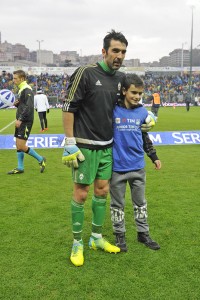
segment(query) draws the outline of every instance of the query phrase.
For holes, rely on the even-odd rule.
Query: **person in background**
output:
[[[113,226],[113,230],[116,237],[116,245],[120,248],[122,252],[126,252],[127,248],[125,236],[125,214],[124,210],[125,206],[125,200],[126,186],[128,181],[130,187],[132,203],[134,207],[134,214],[138,235],[138,241],[144,244],[151,249],[157,250],[161,247],[156,242],[152,240],[149,234],[149,226],[147,222],[147,203],[145,197],[145,186],[146,182],[144,153],[145,151],[154,164],[158,171],[161,167],[161,163],[157,156],[156,151],[153,147],[152,143],[147,133],[141,133],[141,124],[143,124],[148,116],[148,111],[139,103],[144,89],[144,84],[140,77],[135,74],[127,76],[122,91],[124,99],[118,102],[114,110],[113,119],[114,138],[113,149],[113,171],[110,185],[111,205],[110,203],[111,218]]]
[[[161,104],[160,94],[156,91],[155,91],[152,96],[150,96],[149,100],[152,101],[151,111],[157,118],[158,116],[158,111]]]
[[[199,100],[200,98],[197,93],[195,96],[194,102],[195,101],[194,105],[197,106],[199,105]]]
[[[186,111],[188,111],[188,113],[190,109],[190,105],[192,100],[191,94],[189,92],[185,94],[185,99],[186,107]]]
[[[16,147],[17,151],[18,167],[8,172],[9,175],[14,174],[19,174],[24,173],[24,153],[25,153],[35,158],[39,163],[40,168],[40,172],[43,173],[45,169],[46,158],[38,154],[34,149],[27,146],[26,143],[30,134],[32,127],[34,119],[34,96],[31,87],[27,84],[26,79],[26,73],[22,70],[17,70],[13,72],[13,78],[14,84],[19,88],[18,94],[18,98],[14,104],[17,108],[15,126],[15,132],[14,136],[16,139]]]
[[[45,95],[41,89],[38,89],[37,93],[34,97],[34,104],[35,110],[38,112],[39,120],[40,118],[41,130],[39,131],[44,132],[46,130],[48,130],[48,127],[46,114],[49,113],[49,104],[47,96]]]

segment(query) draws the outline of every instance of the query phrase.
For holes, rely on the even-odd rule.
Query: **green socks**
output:
[[[92,203],[93,218],[92,221],[92,233],[101,234],[102,232],[102,227],[104,223],[106,211],[106,198],[94,196],[93,194]]]
[[[93,196],[92,201],[92,209],[93,213],[92,224],[92,235],[97,238],[101,237],[103,222],[104,224],[106,209],[106,198],[99,197],[95,196]],[[72,200],[71,203],[72,222],[72,226],[73,236],[75,240],[80,241],[82,238],[82,234],[84,218],[84,204],[77,203],[76,201]]]
[[[78,203],[73,200],[71,202],[72,223],[72,227],[73,235],[75,240],[80,241],[82,237],[82,233],[84,218],[84,204],[82,204]]]

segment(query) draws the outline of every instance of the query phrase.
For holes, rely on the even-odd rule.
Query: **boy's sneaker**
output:
[[[91,235],[89,242],[89,247],[94,250],[96,250],[100,249],[105,251],[106,252],[112,253],[116,253],[120,252],[120,248],[115,246],[111,244],[103,238],[96,238],[92,236]]]
[[[160,247],[159,244],[152,240],[151,237],[150,237],[148,232],[138,232],[138,238],[137,236],[138,241],[144,244],[148,247],[153,250],[157,250],[161,248]]]
[[[72,250],[70,258],[71,262],[76,266],[82,266],[84,262],[83,249],[83,244],[82,240],[80,241],[74,242],[72,248]]]
[[[42,160],[39,164],[40,166],[40,173],[43,173],[45,169],[46,164],[45,166],[46,159],[44,156]]]
[[[21,170],[17,168],[16,168],[12,170],[7,173],[8,175],[15,174],[19,174],[24,173],[24,170]]]
[[[116,246],[120,248],[121,252],[127,252],[128,249],[127,248],[125,237],[125,234],[123,233],[115,233],[116,237]]]

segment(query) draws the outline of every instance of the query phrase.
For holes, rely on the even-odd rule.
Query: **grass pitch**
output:
[[[199,299],[200,250],[199,230],[200,226],[199,209],[199,183],[200,163],[199,156],[200,144],[177,146],[156,146],[157,152],[162,163],[162,168],[159,172],[155,170],[150,160],[146,158],[147,183],[146,190],[150,230],[152,238],[159,242],[162,248],[158,251],[151,250],[136,241],[136,232],[133,217],[133,211],[128,187],[126,197],[126,221],[128,252],[114,255],[100,251],[93,251],[88,248],[88,242],[91,230],[91,206],[92,186],[85,208],[85,218],[83,238],[85,249],[85,265],[79,268],[73,266],[69,260],[72,241],[71,227],[70,204],[72,188],[71,171],[61,164],[62,149],[36,149],[39,153],[47,157],[47,167],[45,173],[40,174],[37,162],[31,157],[25,156],[25,173],[20,175],[8,176],[6,172],[16,166],[16,150],[0,150],[0,180],[1,184],[0,219],[1,240],[0,247],[0,268],[1,272],[0,289],[0,299],[50,299],[89,300],[134,299],[145,300],[164,299],[168,300]],[[183,108],[160,108],[158,123],[153,131],[194,130],[200,130],[200,107],[192,107],[189,113]],[[49,133],[63,133],[61,110],[50,110],[49,118]],[[0,130],[15,119],[15,110],[0,110]],[[108,204],[107,215],[103,233],[109,241],[114,242]],[[39,133],[39,121],[36,113],[32,133]],[[1,134],[13,134],[14,124],[0,133]]]

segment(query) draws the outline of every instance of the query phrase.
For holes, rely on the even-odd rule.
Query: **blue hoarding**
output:
[[[172,131],[168,132],[149,132],[149,136],[151,139],[154,145],[181,145],[200,144],[200,131]],[[29,138],[27,142],[27,146],[35,148],[62,148],[64,144],[64,134],[35,134],[37,135],[32,134]],[[11,135],[0,135],[0,149],[15,149],[15,138]]]

